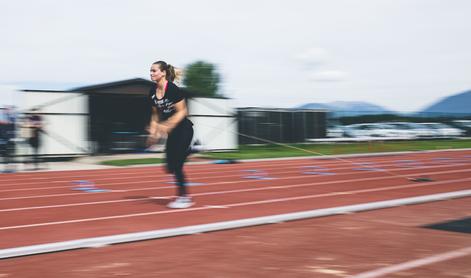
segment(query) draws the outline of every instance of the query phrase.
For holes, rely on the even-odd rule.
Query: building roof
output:
[[[99,90],[108,89],[112,87],[117,87],[133,85],[139,85],[152,86],[154,82],[141,78],[134,78],[132,79],[128,79],[124,80],[105,83],[92,85],[88,86],[79,87],[71,89],[70,91],[95,91]]]
[[[147,79],[139,78],[133,78],[129,79],[104,83],[86,86],[77,87],[67,90],[63,91],[53,90],[22,90],[28,92],[70,92],[90,94],[98,94],[121,95],[147,95],[150,89],[155,83]],[[184,87],[181,87],[189,98],[202,98],[225,99],[229,98],[222,96],[200,96],[193,92],[188,90]]]
[[[328,112],[328,110],[326,109],[314,109],[286,108],[275,108],[257,107],[241,107],[236,109],[239,111],[246,111],[255,112],[253,111],[262,112]]]

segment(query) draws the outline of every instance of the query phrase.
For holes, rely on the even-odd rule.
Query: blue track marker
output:
[[[440,157],[436,158],[432,158],[432,161],[436,163],[456,163],[463,162],[463,160],[459,160],[455,158],[445,157]]]
[[[335,175],[335,173],[329,172],[323,172],[310,171],[306,172],[303,172],[303,174],[314,175]]]
[[[360,171],[384,171],[384,169],[380,168],[367,167],[364,167],[360,168],[353,168],[353,170]]]
[[[270,180],[275,178],[269,177],[268,178],[268,174],[266,172],[262,170],[251,169],[249,170],[242,170],[242,172],[252,173],[251,175],[243,176],[242,178],[248,179],[265,180]]]
[[[91,189],[85,190],[85,192],[90,193],[98,193],[105,192],[109,192],[109,190],[104,189],[100,189],[96,188],[95,189]]]
[[[335,175],[335,173],[329,172],[330,171],[326,168],[321,166],[302,166],[302,168],[305,168],[309,170],[302,173],[304,174],[313,175]],[[310,170],[312,169],[313,171]]]
[[[412,160],[396,160],[395,162],[398,167],[412,168],[416,168],[421,167],[423,166],[421,162],[420,161]]]
[[[364,162],[360,163],[353,163],[355,164],[361,166],[357,168],[353,168],[353,170],[362,171],[384,171],[384,169],[376,167],[370,166],[371,165],[376,165],[372,162]]]
[[[238,162],[236,160],[228,159],[226,160],[216,160],[211,163],[216,164],[233,164]]]
[[[97,188],[93,182],[86,180],[77,180],[79,181],[74,181],[71,183],[75,185],[74,186],[72,189],[73,190],[83,191],[89,193],[93,193],[108,192],[109,190]]]
[[[435,158],[432,158],[432,160],[437,161],[447,161],[452,160],[455,158],[443,157],[439,157]]]

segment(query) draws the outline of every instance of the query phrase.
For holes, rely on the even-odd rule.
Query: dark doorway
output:
[[[146,96],[140,95],[135,95],[100,93],[89,95],[90,135],[91,140],[95,143],[95,152],[102,153],[125,152],[130,152],[137,151],[142,148],[142,138],[145,134],[145,130],[150,118],[151,109]]]

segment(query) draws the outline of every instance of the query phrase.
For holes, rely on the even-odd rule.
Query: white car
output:
[[[330,138],[339,138],[344,137],[344,131],[342,127],[340,126],[332,126],[327,128],[326,136]]]
[[[397,134],[402,137],[407,137],[412,138],[419,137],[421,132],[417,130],[415,126],[411,125],[411,123],[407,122],[387,122],[383,123],[389,125],[387,126],[392,126],[396,131]]]
[[[454,120],[453,123],[456,127],[465,131],[465,135],[467,136],[471,136],[471,120]]]
[[[435,137],[439,135],[439,133],[434,129],[425,125],[422,125],[418,123],[408,122],[393,122],[389,123],[386,123],[405,130],[412,136],[420,138],[426,138]]]
[[[355,124],[349,125],[344,127],[345,134],[350,137],[402,137],[400,138],[407,137],[411,136],[405,132],[390,125],[381,123],[367,123],[363,124]]]
[[[437,132],[437,137],[458,137],[463,135],[464,134],[464,130],[452,127],[442,123],[420,123],[420,125],[423,125],[428,127],[431,128]]]

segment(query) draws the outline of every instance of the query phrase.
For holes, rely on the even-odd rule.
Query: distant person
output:
[[[177,198],[168,204],[168,208],[188,208],[194,204],[192,200],[188,195],[187,187],[185,177],[183,170],[184,163],[190,152],[190,146],[194,132],[192,123],[187,117],[187,109],[184,92],[176,85],[173,82],[176,76],[175,69],[173,66],[162,61],[158,61],[152,64],[150,71],[150,79],[156,83],[151,89],[149,93],[149,99],[152,105],[152,114],[148,129],[149,134],[148,141],[148,145],[153,145],[160,137],[167,137],[165,150],[166,156],[166,166],[168,172],[174,174],[177,184]]]
[[[32,164],[33,162],[35,167],[34,169],[38,171],[40,162],[39,151],[41,144],[41,138],[43,130],[43,122],[42,117],[38,114],[39,110],[37,109],[33,109],[27,120],[27,125],[31,130],[30,135],[30,139],[29,137],[28,142],[33,150],[32,160]]]
[[[2,159],[2,163],[6,163],[7,157],[6,159],[7,151],[7,132],[6,134],[7,126],[7,120],[6,120],[4,111],[3,109],[1,114],[0,112],[0,154]]]
[[[14,166],[10,168],[10,165],[14,162],[14,158],[16,150],[15,146],[16,134],[16,114],[15,110],[13,106],[7,106],[3,111],[1,119],[0,119],[2,127],[0,128],[2,133],[1,138],[2,142],[0,144],[2,144],[2,155],[4,158],[5,167],[4,172],[15,172]]]

